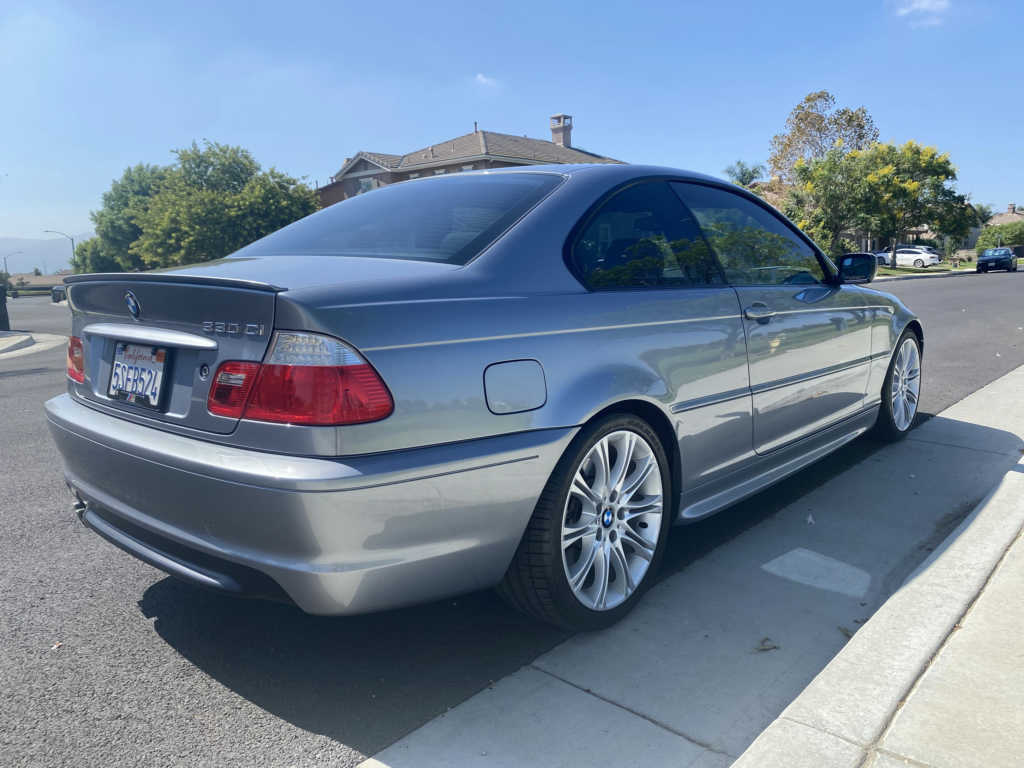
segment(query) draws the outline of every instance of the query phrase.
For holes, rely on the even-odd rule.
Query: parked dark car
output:
[[[1017,251],[1024,250],[1024,245],[1013,248],[1004,246],[986,249],[978,259],[976,269],[979,274],[993,270],[1004,270],[1016,272],[1020,255]]]
[[[52,302],[57,303],[67,299],[66,289],[64,285],[56,285],[51,288],[51,298]]]

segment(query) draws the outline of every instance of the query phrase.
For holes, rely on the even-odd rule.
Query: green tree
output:
[[[33,275],[36,276],[42,276],[42,271],[37,267],[33,269]]]
[[[222,257],[255,240],[317,210],[316,192],[305,184],[272,168],[264,172],[250,152],[241,148],[206,141],[175,151],[175,162],[168,166],[138,165],[127,169],[103,196],[103,206],[92,214],[97,237],[78,245],[72,264],[76,272],[90,271],[107,272],[181,265]]]
[[[802,159],[806,162],[823,157],[839,143],[847,151],[866,149],[878,141],[879,132],[865,107],[836,109],[836,98],[826,90],[809,93],[791,112],[787,119],[784,131],[773,137],[770,143],[769,171],[786,185],[794,182],[794,169],[798,160]]]
[[[141,235],[130,247],[130,253],[148,267],[164,267],[200,262],[222,257],[316,210],[317,202],[315,191],[305,184],[272,168],[263,172],[249,152],[241,148],[206,142],[202,148],[196,145],[176,152],[177,162],[169,170],[158,192],[138,219]]]
[[[798,159],[794,167],[794,183],[785,202],[784,211],[806,233],[834,257],[849,251],[842,234],[860,226],[864,218],[865,170],[862,153],[856,150],[847,153],[841,145],[837,145],[820,158],[810,160]]]
[[[977,226],[983,226],[990,220],[994,213],[994,208],[990,205],[975,203],[972,206],[977,224]]]
[[[120,272],[124,270],[119,260],[112,255],[101,237],[97,236],[77,244],[71,266],[75,273],[108,272]]]
[[[103,194],[102,207],[91,214],[97,238],[102,245],[102,257],[97,251],[90,251],[89,255],[100,260],[105,268],[97,271],[139,270],[144,266],[141,260],[131,252],[131,245],[142,235],[138,221],[166,179],[168,168],[153,165],[139,164],[125,170],[121,178],[112,182],[110,189]]]
[[[985,227],[979,236],[976,246],[979,255],[987,248],[1006,246],[1024,245],[1024,222],[1010,222],[1010,223]]]
[[[742,160],[738,160],[723,171],[733,183],[743,187],[748,187],[763,177],[765,173],[765,168],[763,164],[757,164],[749,165]]]
[[[965,229],[967,205],[966,197],[955,191],[956,172],[947,153],[910,141],[902,145],[876,144],[861,154],[866,172],[864,179],[864,214],[873,232],[892,243],[892,265],[896,263],[896,244],[902,240],[908,230],[927,225],[935,231],[950,235]]]

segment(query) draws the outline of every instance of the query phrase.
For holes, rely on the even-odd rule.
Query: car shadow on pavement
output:
[[[359,617],[321,617],[306,615],[294,606],[236,599],[165,578],[148,587],[139,604],[143,614],[154,619],[157,633],[185,658],[225,686],[269,712],[304,729],[326,736],[371,755],[561,643],[570,635],[520,615],[488,590],[426,605]],[[673,529],[660,578],[668,578],[847,470],[871,458],[882,447],[869,439],[860,439],[779,484],[704,521]],[[936,511],[934,525],[921,530],[919,545],[885,575],[890,593],[966,515],[970,508],[951,514]],[[865,466],[884,467],[877,457]]]

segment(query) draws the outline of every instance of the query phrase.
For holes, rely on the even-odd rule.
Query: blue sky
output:
[[[574,144],[623,160],[677,166],[719,175],[733,160],[765,161],[770,137],[781,129],[789,110],[809,91],[827,88],[843,106],[867,106],[886,141],[919,140],[949,152],[960,171],[960,190],[1001,210],[1011,201],[1024,204],[1024,60],[1019,51],[1020,6],[1009,0],[867,0],[863,2],[637,2],[620,4],[555,0],[510,3],[508,12],[495,3],[287,2],[64,3],[47,0],[4,0],[0,13],[0,236],[41,237],[45,228],[84,233],[103,192],[127,165],[170,162],[170,150],[204,138],[248,147],[262,164],[323,183],[358,149],[400,153],[481,128],[549,139],[547,116],[563,111],[575,116]]]

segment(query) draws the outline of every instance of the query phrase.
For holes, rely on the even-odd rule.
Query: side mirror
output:
[[[868,253],[849,253],[839,258],[840,282],[850,284],[867,283],[872,281],[875,275],[877,264],[876,255]]]

